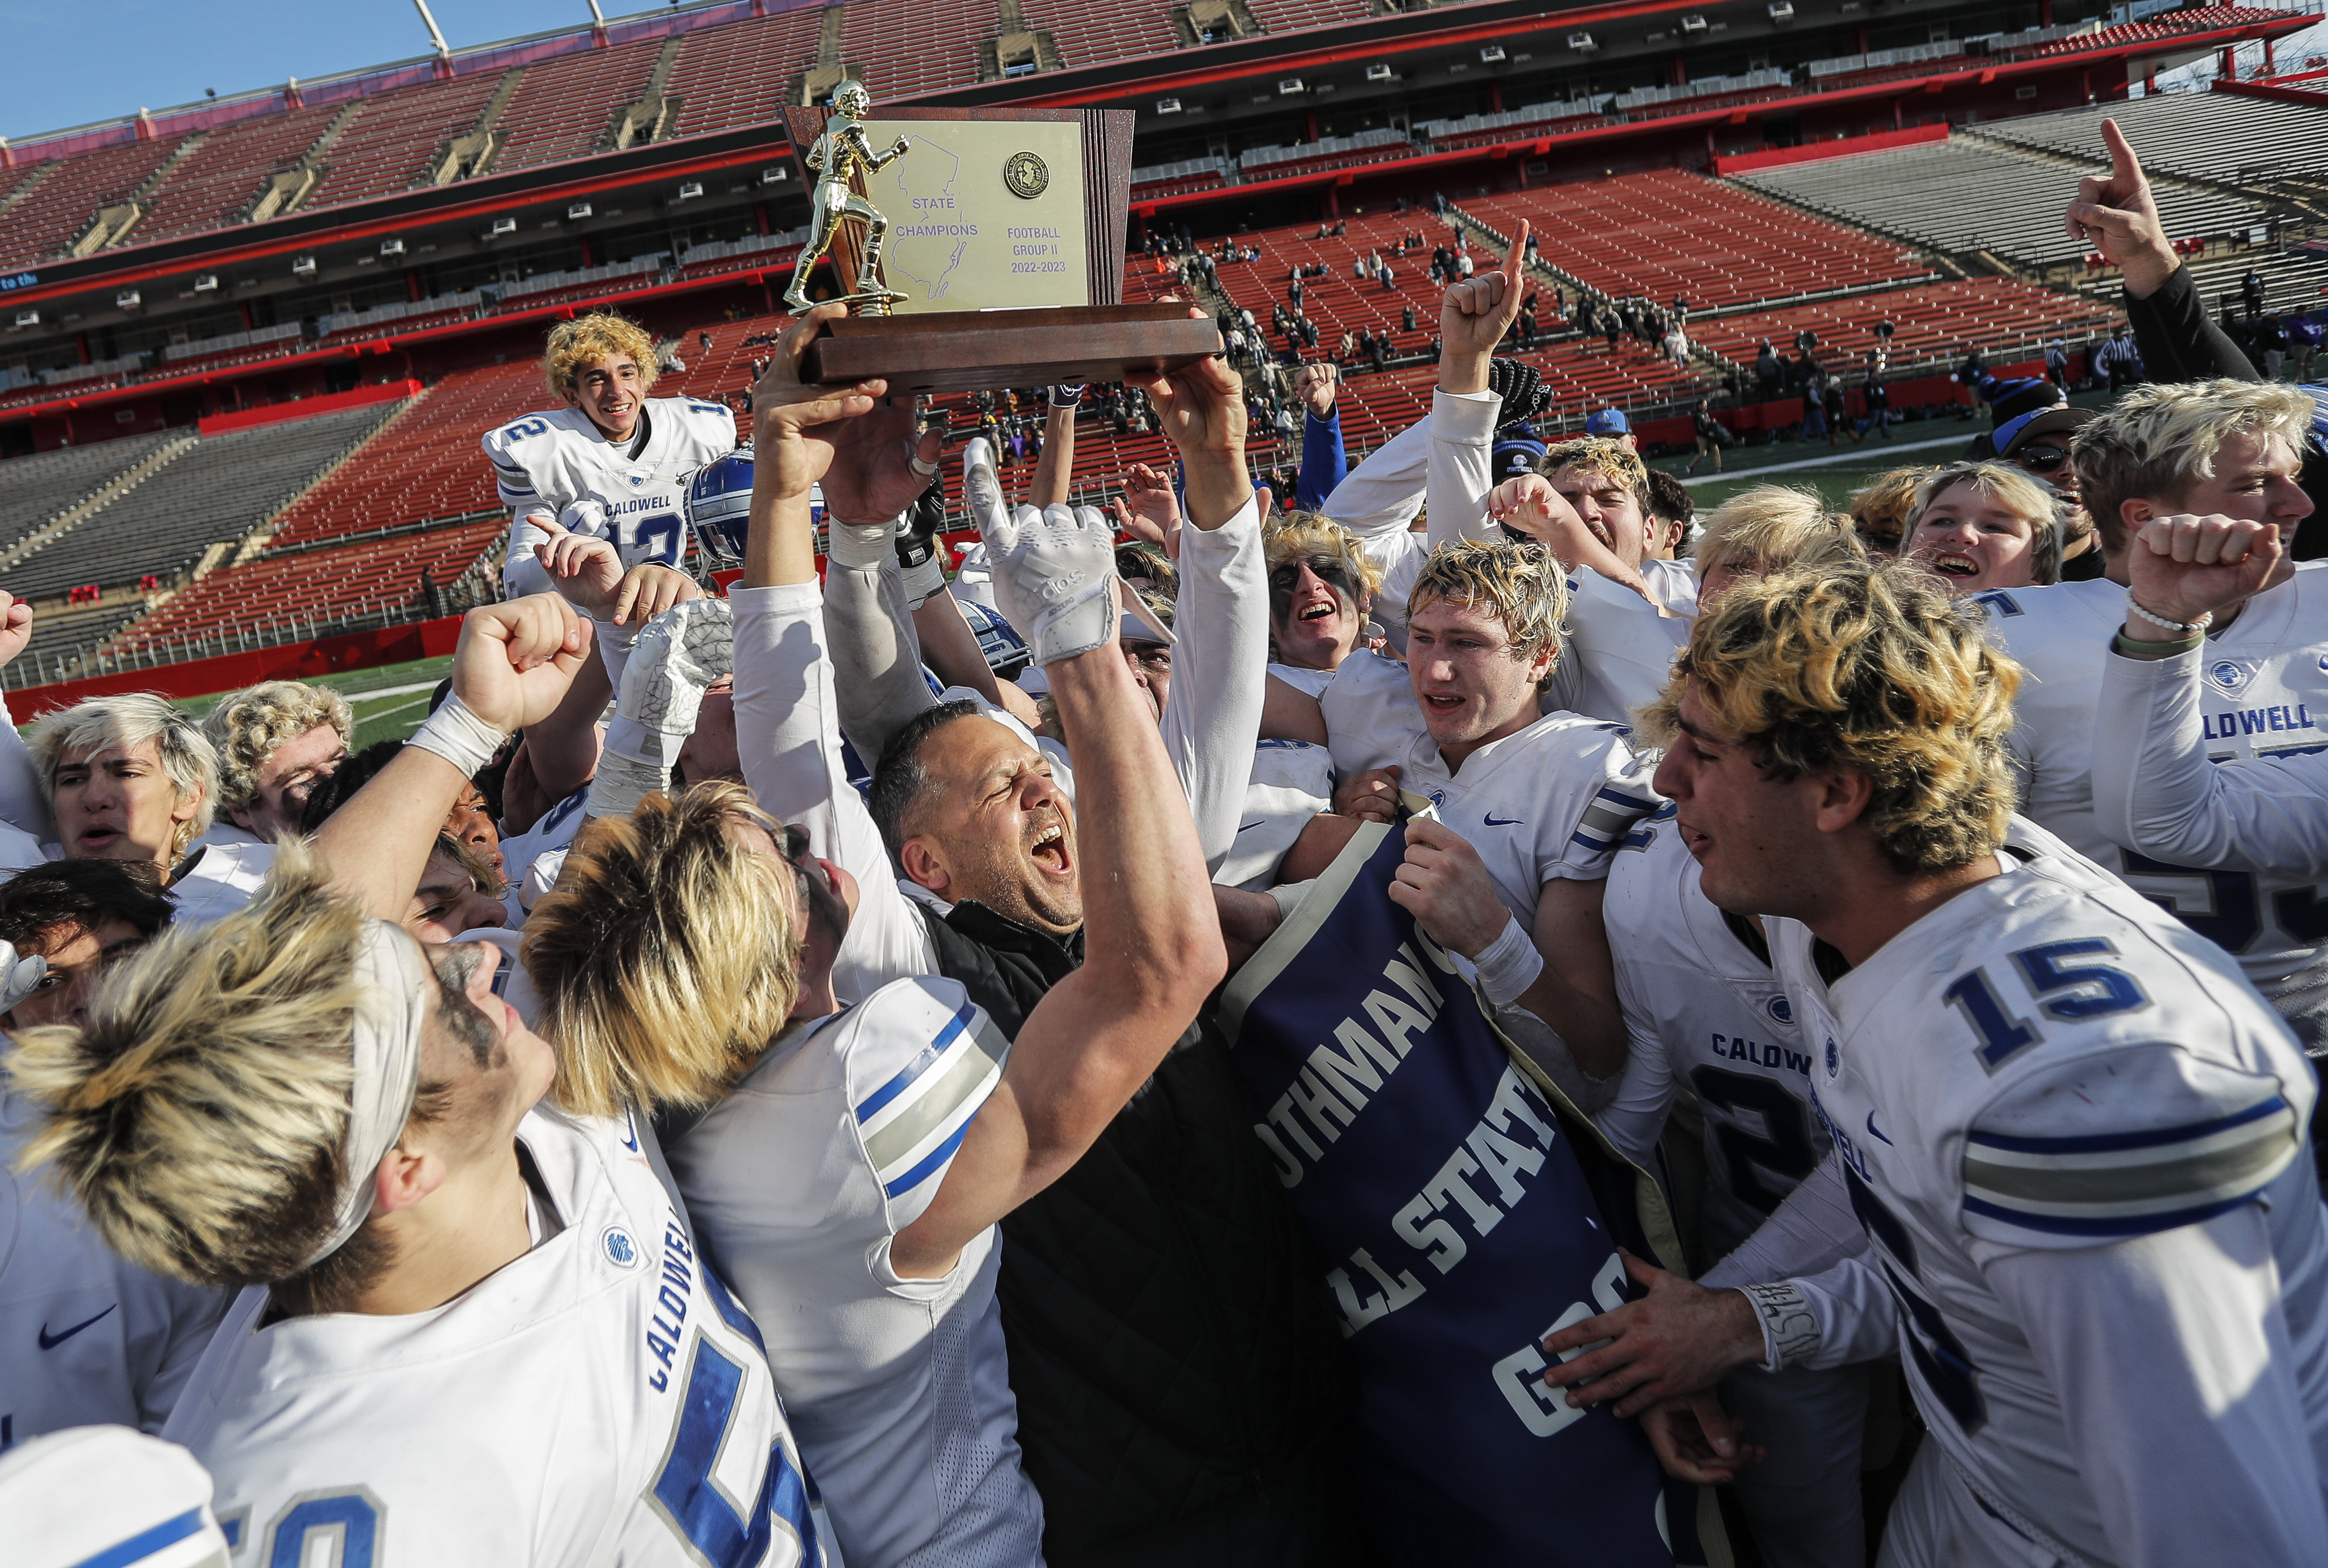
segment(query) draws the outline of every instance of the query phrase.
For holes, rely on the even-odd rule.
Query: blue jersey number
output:
[[[812,1515],[812,1484],[793,1463],[781,1440],[772,1445],[758,1494],[742,1517],[712,1476],[746,1377],[746,1368],[699,1337],[671,1451],[653,1487],[653,1495],[672,1525],[712,1568],[745,1568],[766,1555],[777,1521],[789,1527],[800,1544],[799,1561],[807,1568],[821,1568],[825,1560]],[[757,1328],[734,1303],[722,1284],[707,1269],[702,1277],[722,1318],[759,1343]]]
[[[1887,1283],[1907,1316],[1903,1334],[1910,1357],[1927,1385],[1967,1436],[1985,1422],[1985,1402],[1977,1385],[1978,1368],[1938,1310],[1902,1277],[1894,1263],[1905,1268],[1910,1277],[1920,1279],[1916,1249],[1905,1226],[1846,1161],[1843,1170],[1853,1208],[1870,1235],[1889,1256],[1877,1258]]]
[[[676,567],[681,558],[683,524],[678,514],[666,512],[624,520],[620,527],[627,537],[618,542],[622,558],[626,564],[633,565],[652,561]]]
[[[2172,914],[2191,930],[2234,954],[2246,951],[2262,932],[2262,910],[2255,876],[2246,872],[2194,869],[2169,865],[2127,851],[2124,867],[2130,885]]]
[[[2103,938],[2088,938],[2039,944],[2010,954],[2045,1018],[2067,1023],[2104,1017],[2148,1005],[2149,999],[2131,975],[2110,963],[2080,961],[2104,954],[2116,957],[2116,948]],[[1942,999],[1958,1009],[1980,1042],[1977,1055],[1989,1071],[2041,1038],[2041,1030],[2029,1020],[2014,1016],[1984,970],[1976,969],[1951,982],[1942,992]]]
[[[306,1498],[291,1505],[272,1525],[263,1558],[268,1568],[308,1568],[311,1540],[320,1532],[327,1544],[324,1568],[374,1568],[382,1508],[369,1493],[360,1490],[329,1496]]]
[[[547,433],[550,427],[547,420],[537,418],[516,422],[506,427],[507,433],[512,441],[521,440]]]
[[[1789,1190],[1815,1169],[1820,1155],[1812,1142],[1806,1103],[1772,1079],[1710,1066],[1698,1066],[1689,1075],[1701,1102],[1721,1113],[1713,1125],[1714,1140],[1723,1155],[1731,1188],[1736,1196],[1766,1216],[1775,1211]],[[1761,1135],[1754,1135],[1738,1120],[1742,1113],[1760,1118]],[[1761,1180],[1759,1172],[1768,1172],[1787,1181],[1785,1188],[1773,1188]]]

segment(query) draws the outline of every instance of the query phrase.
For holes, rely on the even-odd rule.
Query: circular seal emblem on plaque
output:
[[[1048,187],[1049,171],[1044,158],[1030,151],[1023,151],[1011,155],[1004,164],[1003,176],[1006,186],[1014,194],[1023,199],[1033,199],[1041,195]]]

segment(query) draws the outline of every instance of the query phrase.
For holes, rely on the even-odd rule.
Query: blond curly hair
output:
[[[1540,546],[1503,541],[1455,540],[1438,546],[1427,559],[1408,599],[1409,617],[1436,601],[1483,609],[1503,625],[1516,656],[1529,663],[1547,652],[1556,654],[1565,644],[1568,596],[1565,576],[1560,563]]]
[[[1873,792],[1864,817],[1885,857],[1902,873],[1926,873],[1962,867],[2002,843],[2015,797],[2004,742],[2013,728],[2021,668],[1987,643],[1980,614],[1960,608],[1937,579],[1912,567],[1828,556],[1813,564],[1739,585],[1698,619],[1661,698],[1639,714],[1646,737],[1670,745],[1685,692],[1694,696],[1721,733],[1744,742],[1763,770],[1787,779],[1814,773],[1853,772],[1868,776]]]
[[[1385,574],[1350,530],[1321,513],[1294,511],[1276,515],[1266,527],[1263,537],[1264,573],[1271,573],[1297,559],[1328,555],[1343,560],[1369,599],[1381,592]]]
[[[1649,502],[1647,472],[1644,460],[1628,440],[1619,437],[1586,436],[1570,438],[1548,446],[1537,470],[1548,477],[1564,467],[1575,467],[1612,479],[1629,490],[1646,512]]]
[[[615,312],[599,311],[556,325],[548,335],[544,371],[550,393],[562,399],[575,395],[583,366],[600,358],[628,356],[639,366],[641,394],[652,389],[660,373],[653,339],[639,325]]]
[[[258,774],[276,751],[319,726],[328,724],[337,732],[343,748],[352,744],[353,722],[351,706],[340,692],[289,680],[260,682],[223,699],[203,718],[202,728],[218,754],[218,811],[228,815],[251,805],[258,794]]]
[[[645,797],[629,817],[594,821],[575,841],[553,891],[540,901],[527,920],[520,957],[543,999],[540,1030],[557,1048],[560,1066],[549,1095],[564,1110],[610,1116],[627,1107],[696,1109],[717,1102],[756,1063],[789,1017],[798,991],[802,934],[793,917],[793,873],[782,860],[737,843],[730,829],[765,833],[778,829],[741,784],[713,782]]]
[[[1750,563],[1765,570],[1791,564],[1821,549],[1846,545],[1850,538],[1850,520],[1830,512],[1822,496],[1807,488],[1775,484],[1755,484],[1723,502],[1705,517],[1691,554],[1701,581],[1715,568],[1729,563]]]

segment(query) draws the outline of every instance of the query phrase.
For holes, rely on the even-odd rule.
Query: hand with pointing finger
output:
[[[2107,262],[2119,268],[2127,296],[2144,299],[2163,287],[2180,264],[2168,239],[2149,183],[2129,142],[2114,120],[2104,119],[2101,129],[2112,160],[2108,178],[2084,177],[2066,215],[2068,233],[2093,246]]]

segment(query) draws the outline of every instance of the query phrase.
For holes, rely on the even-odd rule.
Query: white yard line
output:
[[[1751,479],[1766,474],[1846,463],[1866,465],[1868,457],[1879,453],[1909,453],[1945,446],[1963,446],[1972,438],[1969,433],[1952,437],[1911,442],[1887,443],[1879,438],[1873,448],[1863,443],[1850,449],[1829,452],[1824,455],[1754,467],[1681,477],[1685,486],[1699,485],[1724,479]]]

